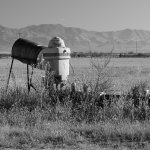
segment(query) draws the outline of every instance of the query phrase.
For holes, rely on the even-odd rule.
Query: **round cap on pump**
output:
[[[65,47],[65,45],[64,40],[59,37],[56,37],[52,38],[49,42],[49,43],[48,47],[51,48],[61,47]]]

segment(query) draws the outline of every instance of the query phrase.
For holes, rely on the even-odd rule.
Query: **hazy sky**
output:
[[[150,30],[150,0],[0,0],[0,25],[1,25],[13,28],[19,28],[24,27],[29,25],[50,24],[61,24],[65,26],[76,27],[83,28],[89,30],[101,31],[120,30],[128,28],[133,29],[139,29]]]

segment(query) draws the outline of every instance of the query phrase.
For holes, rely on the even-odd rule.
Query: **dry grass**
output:
[[[132,148],[133,148],[137,145],[143,145],[143,148],[147,146],[145,145],[150,142],[150,123],[148,122],[143,123],[137,122],[133,123],[129,122],[121,122],[116,124],[110,123],[101,123],[94,125],[80,124],[75,126],[75,125],[59,121],[54,121],[56,122],[52,122],[39,124],[31,128],[12,127],[8,125],[2,126],[0,128],[0,135],[1,133],[0,141],[0,146],[4,148],[8,148],[6,147],[13,148],[21,149],[23,148],[27,149],[32,148],[48,148],[46,147],[53,148],[63,148],[68,147],[73,148],[78,148],[82,145],[80,143],[88,145],[90,143],[96,145],[98,144],[100,147],[104,145],[110,146],[117,145],[119,146],[117,147],[124,146]]]
[[[91,100],[96,98],[94,91],[90,96],[83,93],[83,94],[78,97],[74,97],[74,101],[77,98],[83,102],[73,109],[76,111],[72,111],[72,103],[73,99],[70,99],[70,89],[59,91],[53,91],[52,87],[49,86],[47,91],[44,91],[40,81],[40,76],[44,74],[38,70],[35,70],[35,74],[33,82],[38,92],[31,90],[29,96],[25,86],[26,82],[26,73],[19,62],[14,69],[15,80],[11,80],[11,84],[6,95],[5,88],[0,88],[0,145],[3,149],[8,147],[24,149],[37,148],[70,148],[81,148],[84,144],[88,145],[93,144],[100,145],[100,147],[105,145],[109,146],[119,146],[133,147],[138,143],[142,143],[138,148],[144,143],[144,147],[146,147],[145,143],[150,143],[150,110],[145,103],[144,107],[139,106],[138,109],[133,106],[133,99],[129,100],[122,96],[120,99],[114,99],[109,107],[105,104],[105,109],[97,108]],[[150,71],[145,71],[145,68],[141,70],[132,69],[127,67],[120,68],[114,67],[115,68],[108,67],[108,77],[116,78],[122,80],[122,77],[126,78],[130,77],[135,80],[126,87],[126,92],[134,94],[135,88],[138,94],[144,89],[149,88],[148,81],[147,79],[145,84],[145,79],[148,75]],[[90,81],[89,77],[86,81],[84,76],[80,82],[80,86],[81,86]],[[143,81],[137,83],[137,78],[133,78],[138,73],[138,79],[142,74],[143,78]],[[6,77],[5,63],[2,63],[3,75]],[[144,113],[147,116],[143,119],[137,117]],[[99,79],[94,89],[102,84]],[[83,72],[78,76],[82,76],[87,67],[83,67]],[[64,103],[57,101],[61,96]],[[82,68],[75,68],[75,72],[82,70]],[[50,103],[54,98],[57,103]],[[115,83],[113,88],[119,89]],[[87,99],[90,103],[84,103]],[[19,82],[23,83],[18,87]],[[14,86],[14,82],[16,82],[16,87]],[[108,89],[108,85],[104,88]],[[74,81],[74,78],[69,81]],[[20,69],[20,72],[16,71]],[[101,75],[107,75],[102,73]]]
[[[48,147],[52,148],[57,147],[73,147],[78,148],[80,147],[80,143],[85,144],[90,144],[109,145],[113,145],[113,143],[117,143],[118,146],[124,145],[126,143],[150,143],[150,125],[149,118],[142,120],[135,118],[131,118],[130,114],[134,109],[130,103],[126,104],[124,102],[124,98],[112,103],[110,107],[105,107],[105,109],[100,109],[96,115],[94,111],[90,109],[88,113],[83,116],[82,121],[80,120],[82,109],[86,111],[86,107],[82,107],[80,110],[76,108],[76,115],[72,115],[72,112],[69,108],[70,103],[65,103],[65,105],[62,105],[58,102],[54,110],[54,105],[49,105],[49,101],[47,99],[43,99],[43,104],[42,106],[38,103],[40,98],[38,94],[34,92],[27,96],[26,90],[21,88],[13,89],[9,90],[7,94],[2,95],[3,99],[1,99],[3,106],[12,106],[7,108],[1,106],[0,123],[1,124],[0,131],[1,136],[0,141],[1,147],[21,148],[44,148]],[[130,112],[124,119],[124,109],[126,107]],[[94,121],[89,123],[89,119],[88,115],[91,116],[92,114]],[[141,82],[138,86],[134,86],[137,87],[141,88]]]

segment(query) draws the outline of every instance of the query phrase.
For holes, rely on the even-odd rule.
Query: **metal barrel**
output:
[[[38,63],[37,62],[37,60],[38,54],[46,47],[42,46],[38,45],[38,44],[25,39],[19,38],[18,41],[17,39],[13,45],[12,50],[11,57],[20,61],[23,63],[28,64],[30,65]]]

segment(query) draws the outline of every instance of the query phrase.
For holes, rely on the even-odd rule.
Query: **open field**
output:
[[[128,90],[131,86],[131,85],[140,80],[146,80],[149,84],[150,80],[150,59],[148,58],[111,58],[110,62],[105,69],[107,73],[106,75],[111,79],[114,85],[113,89],[118,92],[122,92]],[[74,80],[78,81],[78,82],[80,86],[80,82],[85,82],[89,80],[94,77],[94,71],[92,68],[92,63],[96,64],[101,66],[104,62],[106,58],[98,58],[94,59],[88,58],[72,58],[70,62],[71,65],[70,70],[69,82],[74,82]],[[22,84],[26,84],[26,65],[16,60],[14,62],[13,68],[13,72],[16,79],[16,83]],[[8,75],[11,62],[11,59],[0,59],[0,70],[1,74],[0,75],[0,79],[1,85],[5,85]],[[43,74],[43,71],[38,70],[34,69],[34,76],[33,80],[35,80],[35,82],[39,82],[40,78]]]
[[[122,92],[128,90],[131,86],[133,84],[139,80],[146,80],[148,83],[150,80],[150,59],[148,58],[111,58],[110,62],[107,67],[106,70],[107,70],[107,74],[112,80],[114,84],[114,89],[119,92]],[[81,80],[81,76],[93,77],[93,71],[91,61],[91,58],[76,58],[71,60],[71,63],[75,71],[76,76],[80,75],[79,76],[80,80]],[[101,65],[103,64],[106,58],[99,58],[97,59],[92,59],[92,63],[93,62],[98,65],[98,64]]]
[[[52,90],[49,89],[50,92],[48,96],[43,94],[42,92],[36,93],[33,91],[28,95],[26,88],[22,89],[15,89],[14,87],[22,86],[23,88],[26,84],[26,66],[18,61],[14,61],[13,72],[11,77],[9,89],[7,95],[2,89],[0,96],[0,134],[2,135],[0,138],[0,148],[33,149],[75,149],[92,150],[109,149],[107,150],[116,149],[141,149],[150,150],[150,109],[146,106],[143,110],[143,106],[136,108],[133,107],[130,101],[126,101],[123,97],[118,100],[113,102],[110,107],[105,107],[105,109],[101,109],[97,112],[95,108],[85,104],[79,107],[72,113],[71,106],[68,96],[65,97],[66,103],[62,106],[58,103],[55,109],[49,105],[49,101],[53,98],[57,98],[57,95],[62,93],[55,93],[51,95]],[[150,59],[146,58],[112,58],[105,71],[105,75],[113,82],[112,87],[114,92],[118,92],[121,93],[130,89],[132,85],[136,83],[140,80],[146,81],[149,89],[150,78]],[[92,60],[89,58],[72,58],[70,64],[71,64],[69,81],[70,83],[76,81],[79,88],[82,83],[87,83],[96,76],[94,70],[93,65],[96,64],[101,67],[105,60],[97,59]],[[6,85],[11,59],[0,59],[0,76],[1,88]],[[41,77],[45,72],[38,70],[34,69],[33,83],[37,89],[40,89]],[[91,118],[95,122],[90,122]],[[146,114],[145,119],[142,117]],[[8,109],[8,104],[11,107]]]

